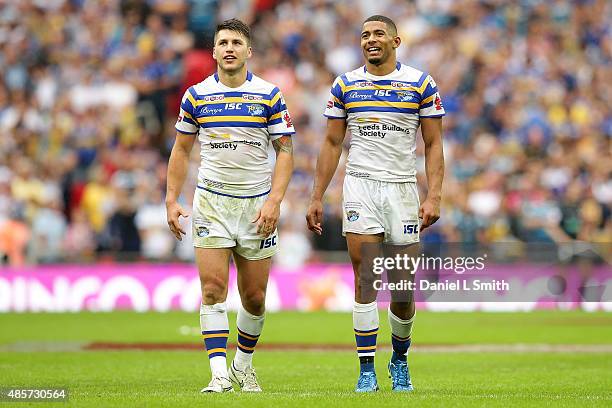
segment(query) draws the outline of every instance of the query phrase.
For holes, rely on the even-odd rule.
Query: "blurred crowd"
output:
[[[326,195],[325,236],[316,239],[306,230],[304,216],[308,203],[317,155],[325,130],[324,107],[333,77],[363,64],[358,40],[362,21],[373,13],[393,17],[403,42],[398,51],[399,61],[431,73],[438,85],[447,114],[444,121],[446,168],[441,219],[421,237],[428,242],[611,242],[612,168],[610,137],[612,133],[612,36],[610,31],[611,3],[604,0],[501,1],[401,0],[299,0],[287,1],[265,0],[25,0],[17,2],[0,0],[0,262],[15,264],[98,260],[103,259],[191,260],[193,256],[189,238],[177,243],[167,230],[164,200],[166,168],[182,91],[215,71],[210,49],[216,22],[235,16],[252,25],[254,55],[248,69],[281,87],[298,133],[294,141],[296,169],[282,208],[280,264],[291,268],[316,259],[326,250],[340,250],[346,247],[341,236],[341,190],[346,154]],[[183,200],[190,208],[199,157],[196,147]],[[427,194],[422,144],[418,149],[422,198]]]

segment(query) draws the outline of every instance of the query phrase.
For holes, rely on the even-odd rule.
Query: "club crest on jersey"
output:
[[[354,210],[350,210],[346,213],[347,215],[347,219],[349,222],[353,222],[359,219],[359,212],[358,212]]]
[[[249,114],[253,116],[260,116],[264,113],[264,109],[262,105],[258,104],[252,104],[248,106],[248,108]]]
[[[210,232],[208,228],[205,226],[198,226],[196,229],[196,233],[198,237],[204,237],[208,236]]]
[[[410,92],[398,91],[396,91],[396,93],[398,97],[398,99],[402,102],[416,101],[417,98]]]

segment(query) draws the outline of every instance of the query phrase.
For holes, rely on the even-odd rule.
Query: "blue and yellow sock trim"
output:
[[[209,358],[220,356],[224,357],[226,356],[228,336],[229,336],[229,330],[212,330],[210,331],[202,331],[202,335],[204,342],[205,347],[207,351]]]
[[[355,334],[356,343],[358,356],[373,356],[376,350],[376,346],[377,338],[378,328],[368,330],[354,330]]]
[[[238,328],[238,336],[237,340],[238,340],[237,346],[239,350],[245,353],[249,354],[253,353],[256,345],[260,335],[255,335],[249,334],[243,331]]]

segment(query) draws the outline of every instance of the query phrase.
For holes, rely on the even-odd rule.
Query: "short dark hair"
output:
[[[391,35],[396,36],[397,34],[397,29],[395,24],[394,21],[387,17],[382,15],[374,15],[367,18],[364,22],[364,23],[369,22],[376,21],[385,23]]]
[[[217,25],[214,37],[216,43],[216,38],[219,31],[224,30],[228,30],[240,33],[247,39],[248,44],[252,43],[251,42],[250,28],[245,23],[238,19],[232,18],[222,22]]]

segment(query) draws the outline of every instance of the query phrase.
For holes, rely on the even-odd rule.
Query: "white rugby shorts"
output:
[[[420,221],[418,215],[420,202],[416,183],[410,182],[401,183],[380,181],[346,175],[343,187],[343,236],[347,233],[365,234],[369,235],[383,233],[385,243],[400,245],[419,242]]]
[[[250,260],[257,260],[267,258],[276,254],[279,244],[277,230],[266,238],[257,233],[257,224],[252,222],[268,197],[268,194],[247,198],[227,196],[212,192],[198,186],[195,193],[193,204],[193,216],[192,223],[194,247],[207,248],[232,248],[241,256]]]

